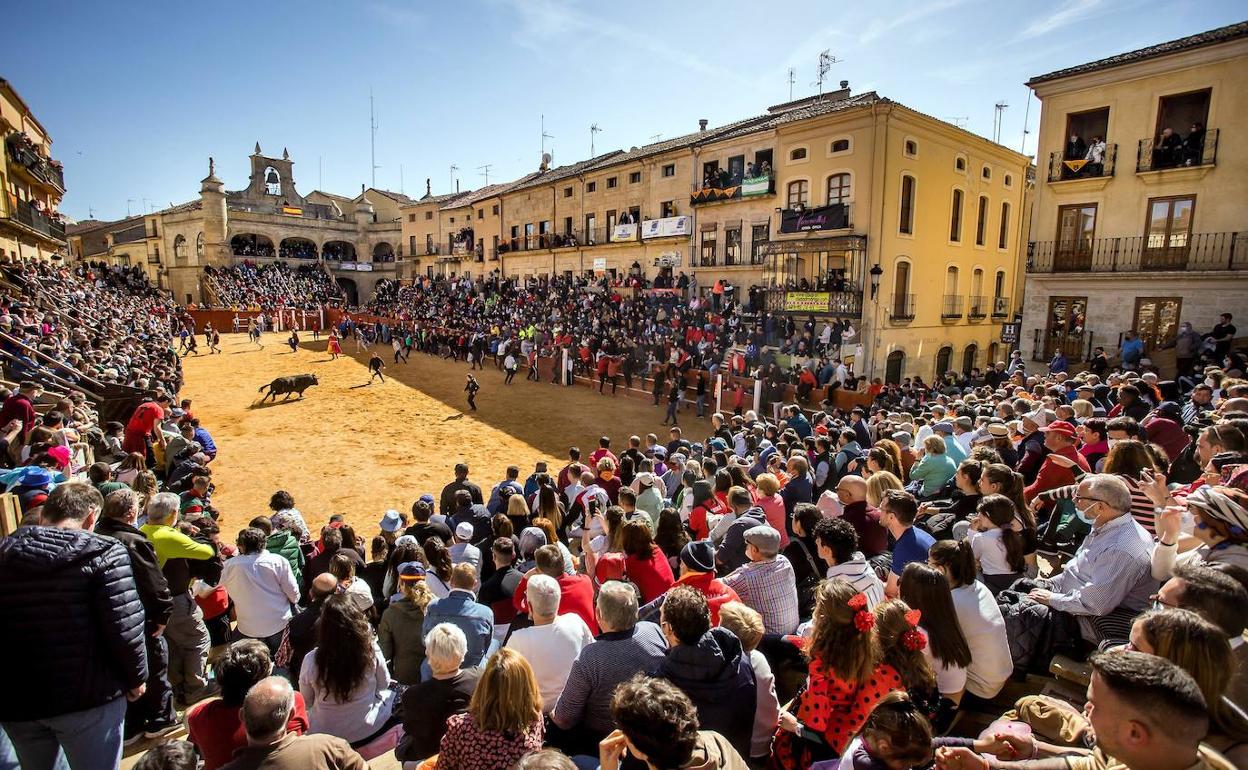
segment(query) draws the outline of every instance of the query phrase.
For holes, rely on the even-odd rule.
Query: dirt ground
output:
[[[522,481],[543,458],[555,472],[566,461],[567,447],[579,446],[587,457],[601,435],[611,435],[616,453],[627,447],[628,436],[654,432],[665,443],[664,407],[654,407],[647,399],[603,396],[582,385],[567,388],[522,380],[523,371],[509,387],[490,361],[476,375],[481,384],[477,412],[468,411],[463,387],[468,366],[419,353],[396,365],[389,346],[376,346],[386,363],[386,382],[368,385],[367,355],[349,341],[340,360],[330,361],[324,337],[315,343],[308,334],[294,354],[281,333],[265,334],[261,350],[241,335],[222,335],[223,355],[196,355],[184,361],[186,380],[183,394],[219,446],[214,466],[214,505],[222,512],[223,535],[229,536],[256,515],[268,512],[267,500],[278,488],[289,491],[313,528],[335,513],[343,513],[361,536],[372,536],[383,512],[391,507],[405,512],[422,493],[439,494],[459,461],[470,464],[470,477],[486,491],[504,477],[507,465],[519,465]],[[315,372],[321,384],[308,389],[304,398],[260,404],[258,389],[276,377]],[[682,428],[690,439],[701,440],[709,433],[709,420],[696,420],[691,409],[682,413]]]

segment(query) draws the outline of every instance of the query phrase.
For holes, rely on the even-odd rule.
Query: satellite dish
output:
[[[552,160],[552,157],[550,153],[543,153],[542,158],[543,163],[550,164]]]

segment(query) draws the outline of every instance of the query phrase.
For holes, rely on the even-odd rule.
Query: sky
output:
[[[714,126],[758,114],[791,97],[798,98],[815,93],[819,54],[826,49],[834,59],[823,90],[847,79],[855,93],[869,90],[991,138],[997,102],[1004,102],[1000,143],[1034,155],[1040,105],[1022,84],[1031,76],[1245,20],[1243,0],[878,0],[840,4],[825,0],[604,3],[585,0],[460,0],[454,3],[387,0],[165,3],[48,2],[12,4],[4,14],[9,33],[0,49],[0,76],[9,79],[53,137],[53,156],[64,163],[68,190],[60,209],[73,218],[114,219],[194,199],[211,155],[228,190],[245,187],[254,144],[271,156],[290,151],[298,190],[356,195],[365,183],[419,197],[429,177],[435,193],[480,186],[508,180],[537,169],[544,140],[557,165],[589,157],[593,124],[596,154],[695,131],[700,117]],[[370,90],[375,103],[375,170],[370,169]]]

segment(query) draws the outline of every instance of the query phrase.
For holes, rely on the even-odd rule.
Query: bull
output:
[[[300,375],[275,378],[272,382],[259,388],[257,392],[263,392],[268,388],[268,392],[260,403],[264,403],[270,398],[276,399],[277,395],[284,395],[287,401],[292,393],[297,393],[300,399],[308,387],[320,384],[315,374],[302,374]]]

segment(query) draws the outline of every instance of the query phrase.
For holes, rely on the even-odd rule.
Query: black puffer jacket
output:
[[[9,661],[8,672],[0,681],[0,721],[40,719],[100,706],[147,681],[143,612],[125,546],[114,540],[79,530],[29,526],[0,541],[0,623],[0,660]]]
[[[148,632],[167,624],[172,614],[173,604],[167,581],[159,565],[153,544],[139,529],[119,519],[101,518],[95,529],[96,534],[112,538],[122,543],[127,549],[139,597],[144,609]]]
[[[666,658],[660,663],[657,674],[678,687],[691,699],[697,710],[700,728],[717,732],[727,739],[742,756],[748,756],[750,751],[756,700],[756,681],[749,659],[736,635],[724,628],[713,627],[694,645],[679,645],[670,649]]]

